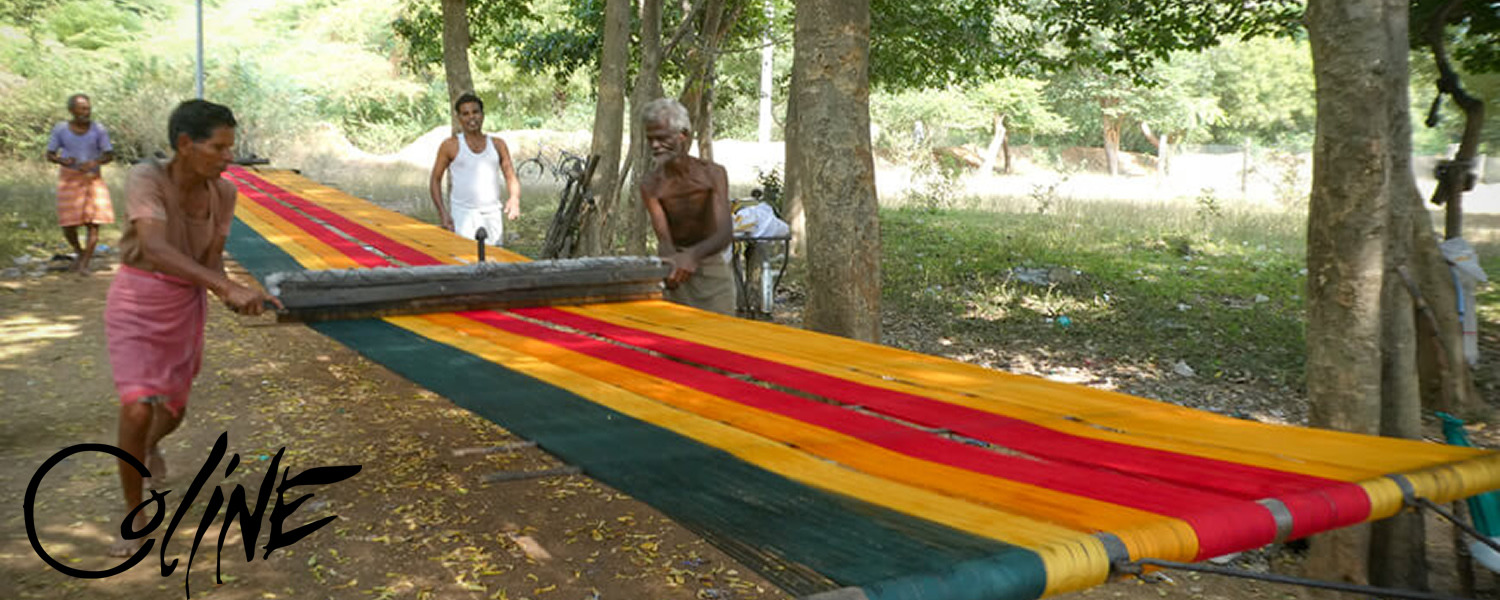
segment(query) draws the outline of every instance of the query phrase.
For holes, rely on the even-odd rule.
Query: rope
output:
[[[1117,572],[1129,574],[1141,574],[1144,566],[1153,566],[1168,569],[1197,572],[1284,584],[1362,594],[1378,597],[1417,600],[1464,600],[1459,597],[1419,591],[1355,584],[1325,581],[1267,573],[1261,573],[1228,567],[1178,562],[1147,558],[1129,562],[1116,563],[1114,567]]]

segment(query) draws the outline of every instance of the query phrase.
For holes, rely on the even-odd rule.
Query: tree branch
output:
[[[673,55],[677,47],[689,31],[692,31],[694,22],[706,3],[706,0],[695,0],[690,10],[679,24],[671,39],[664,48],[663,53],[663,57],[669,57]]]
[[[1484,103],[1464,91],[1460,77],[1452,65],[1446,49],[1445,28],[1451,19],[1458,17],[1464,0],[1451,0],[1436,13],[1428,24],[1426,35],[1440,76],[1437,82],[1438,92],[1427,121],[1429,128],[1436,125],[1439,101],[1443,94],[1448,94],[1465,114],[1465,126],[1459,149],[1452,161],[1440,166],[1437,174],[1438,184],[1431,199],[1432,204],[1449,205],[1446,223],[1446,238],[1461,237],[1462,217],[1460,203],[1463,192],[1472,188],[1474,175],[1471,170],[1483,125]]]

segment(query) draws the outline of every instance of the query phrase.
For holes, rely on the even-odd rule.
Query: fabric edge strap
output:
[[[1270,512],[1275,522],[1276,528],[1276,535],[1273,543],[1285,542],[1291,535],[1294,528],[1295,519],[1288,506],[1280,500],[1275,498],[1266,498],[1255,501]]]
[[[797,600],[870,600],[863,590],[857,587],[845,587],[837,589],[818,593],[802,597]]]

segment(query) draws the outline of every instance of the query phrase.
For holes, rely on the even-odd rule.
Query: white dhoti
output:
[[[454,205],[451,209],[455,232],[469,239],[477,239],[477,232],[481,227],[485,229],[487,234],[485,241],[487,245],[499,247],[503,245],[504,237],[504,213],[499,205],[489,208],[471,208]]]
[[[500,156],[493,139],[486,135],[482,152],[474,152],[462,134],[457,134],[456,139],[459,150],[449,167],[452,186],[450,192],[450,208],[455,232],[469,239],[477,239],[476,233],[482,227],[487,233],[485,244],[493,246],[502,246],[504,241],[504,215],[499,193],[501,180],[500,167]]]

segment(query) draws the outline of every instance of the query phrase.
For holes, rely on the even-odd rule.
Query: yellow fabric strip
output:
[[[623,414],[673,431],[683,436],[730,453],[757,466],[808,485],[855,498],[964,531],[1032,549],[1041,555],[1048,570],[1048,594],[1084,589],[1103,582],[1109,569],[1103,545],[1089,535],[851,470],[773,440],[662,403],[618,386],[620,380],[644,378],[640,373],[628,373],[607,381],[579,372],[580,368],[610,370],[620,367],[538,341],[508,333],[451,315],[427,315],[419,317],[392,317],[387,321],[440,343],[444,343],[571,392]],[[692,390],[661,381],[650,384],[673,394],[689,395]],[[701,394],[694,402],[707,402],[711,398]]]
[[[752,408],[603,360],[581,354],[541,341],[517,336],[471,320],[444,318],[441,322],[466,335],[525,352],[583,375],[714,421],[727,424],[878,477],[1005,510],[1033,520],[1091,533],[1102,530],[1117,532],[1135,556],[1197,555],[1196,535],[1185,522],[1142,511],[909,457],[851,437],[766,411]],[[1137,533],[1140,528],[1152,529],[1153,533]],[[1168,530],[1170,536],[1162,537],[1160,529]]]
[[[1482,451],[1427,443],[1245,421],[1122,394],[994,371],[945,359],[769,324],[713,315],[664,301],[581,306],[567,309],[589,317],[741,353],[867,385],[903,392],[1032,422],[1073,435],[1352,482],[1418,469],[1486,454]]]
[[[1039,551],[1049,567],[1048,594],[1090,587],[1107,568],[1098,542],[1074,530],[1102,529],[1120,536],[1134,555],[1190,560],[1197,554],[1193,532],[1181,521],[914,459],[839,434],[692,390],[642,373],[450,315],[390,318],[392,323],[527,374],[621,412],[671,430],[803,483],[876,503],[918,517]],[[579,314],[854,381],[1025,420],[1074,435],[1358,483],[1372,499],[1372,520],[1387,517],[1401,507],[1401,491],[1384,473],[1405,473],[1419,495],[1441,503],[1492,489],[1500,479],[1500,455],[1470,449],[1249,422],[1120,394],[998,372],[942,359],[794,329],[712,315],[663,301],[570,307]],[[263,178],[446,263],[473,261],[473,242],[284,172],[261,172]],[[245,221],[310,268],[353,267],[353,261],[257,206]],[[526,259],[501,250],[501,260]]]
[[[919,482],[923,480],[948,492],[980,499],[988,496],[1009,499],[1023,506],[1031,505],[1048,507],[1041,521],[1012,516],[1010,530],[1024,535],[1028,527],[1040,526],[1054,543],[1062,530],[1066,539],[1079,534],[1044,524],[1049,521],[1067,523],[1090,532],[1093,526],[1083,521],[1069,503],[1094,504],[1087,512],[1115,527],[1128,529],[1160,519],[1153,514],[1071,496],[938,465],[924,465],[952,472],[945,478],[922,472],[922,462],[790,419],[746,407],[546,343],[507,333],[473,321],[450,315],[428,315],[430,321],[442,323],[462,335],[526,347],[534,353],[544,353],[549,360],[592,375],[596,379],[656,398],[675,398],[704,410],[714,419],[758,425],[762,431],[779,435],[782,441],[800,446],[829,449],[833,459],[863,462],[892,473],[898,472],[881,463],[901,460]],[[299,261],[312,268],[324,268],[337,261],[353,267],[353,261],[269,211],[247,200],[243,205],[253,216],[253,228],[285,249],[291,241],[317,249],[296,248]],[[1179,521],[1178,542],[1167,546],[1150,539],[1131,540],[1135,551],[1191,556],[1197,551],[1192,531]],[[860,457],[858,445],[878,451]],[[1047,540],[1030,539],[1020,545],[1029,547]]]
[[[328,208],[347,218],[428,255],[443,263],[471,263],[477,260],[477,243],[435,226],[383,208],[328,187],[317,184],[299,175],[284,171],[263,171],[256,173],[262,178],[307,200]],[[491,247],[486,250],[487,260],[502,262],[525,261],[526,257],[504,249]]]
[[[316,270],[339,268],[353,268],[359,266],[353,260],[241,194],[236,203],[236,216],[264,238],[286,252],[305,268]]]

